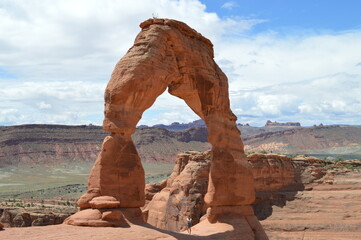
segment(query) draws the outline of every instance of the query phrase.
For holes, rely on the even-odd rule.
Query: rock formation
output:
[[[355,237],[360,229],[357,205],[359,201],[360,190],[359,181],[361,160],[329,161],[318,159],[313,157],[299,156],[292,158],[284,155],[272,154],[251,154],[247,156],[255,181],[256,200],[252,207],[256,216],[263,223],[267,222],[266,229],[276,239],[302,239],[301,231],[312,229],[314,232],[320,229],[327,231],[341,231],[350,231]],[[192,218],[195,225],[191,232],[198,236],[204,234],[204,229],[210,230],[210,226],[205,226],[206,219],[201,217],[206,211],[206,205],[202,200],[205,193],[204,187],[207,183],[207,177],[211,162],[210,152],[190,152],[179,154],[173,171],[170,177],[160,183],[146,184],[146,206],[143,211],[148,223],[164,230],[181,231],[185,229],[185,221],[181,216],[186,214]],[[229,227],[228,232],[223,231],[220,239],[239,239],[231,237],[237,233]],[[280,236],[286,232],[296,232],[300,237],[284,238]],[[351,201],[355,207],[351,210],[349,205]],[[327,202],[333,205],[332,209],[324,203]],[[249,222],[253,221],[251,217],[246,218]],[[333,198],[332,194],[337,194],[337,198]],[[317,215],[326,217],[318,219]],[[334,224],[333,219],[339,219]],[[338,230],[335,230],[333,226],[337,226]],[[311,192],[316,189],[316,193]]]
[[[146,221],[153,226],[166,230],[177,231],[182,231],[186,230],[186,217],[190,216],[193,225],[197,224],[206,211],[206,206],[204,201],[204,197],[207,191],[209,173],[211,157],[211,153],[208,151],[203,153],[195,152],[182,153],[177,156],[176,164],[171,175],[165,180],[160,183],[147,184],[145,189],[146,201],[146,205],[143,211]]]
[[[138,208],[144,206],[144,172],[138,155],[131,138],[144,111],[152,106],[158,96],[168,89],[169,93],[184,100],[189,107],[205,122],[209,133],[208,140],[212,145],[212,155],[207,192],[204,199],[208,207],[208,221],[212,223],[219,221],[227,221],[227,217],[232,218],[242,218],[239,229],[247,229],[250,239],[263,230],[258,221],[246,222],[245,217],[254,217],[250,206],[255,199],[253,177],[244,152],[239,130],[236,125],[236,117],[230,109],[227,78],[215,62],[212,43],[206,38],[182,22],[166,19],[150,19],[140,24],[142,30],[137,36],[134,44],[127,53],[117,64],[105,91],[105,104],[103,128],[112,134],[105,138],[101,151],[90,174],[88,184],[88,192],[79,199],[78,203],[82,210],[65,221],[66,223],[76,225],[105,226],[124,226],[124,219],[129,220],[122,213],[131,211],[133,217],[139,220]],[[99,208],[91,202],[98,197],[101,204]],[[268,238],[263,234],[263,239]]]
[[[278,121],[273,122],[269,120],[268,119],[265,125],[265,127],[270,126],[292,126],[299,127],[302,125],[298,122],[290,122],[282,123],[276,122]]]
[[[0,209],[0,224],[8,228],[13,227],[20,227],[41,226],[61,224],[70,214],[54,213],[53,212],[49,213],[27,212],[19,211],[15,208],[16,209]]]
[[[247,156],[250,165],[251,165],[254,178],[255,182],[255,188],[256,192],[269,192],[282,190],[289,189],[302,189],[302,184],[297,173],[297,168],[293,162],[291,158],[284,155],[272,154],[251,154]]]
[[[193,224],[200,222],[201,218],[206,212],[206,205],[203,199],[207,190],[209,169],[211,164],[211,152],[197,152],[193,152],[183,153],[178,155],[174,169],[170,177],[160,183],[147,184],[145,189],[146,201],[146,205],[143,211],[146,221],[153,226],[166,230],[177,231],[185,230],[186,225],[184,215],[190,216],[193,220]],[[303,186],[300,177],[299,171],[304,168],[294,163],[291,158],[283,155],[269,154],[252,154],[247,157],[255,179],[256,203],[253,207],[256,210],[257,216],[263,220],[268,213],[270,200],[276,201],[284,199],[278,199],[278,191],[294,191],[301,190]],[[301,165],[308,165],[304,163]],[[252,214],[252,210],[249,210]]]

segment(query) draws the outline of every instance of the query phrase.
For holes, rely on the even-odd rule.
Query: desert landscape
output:
[[[361,191],[360,177],[361,173],[361,160],[323,160],[312,157],[299,156],[291,158],[282,154],[248,154],[248,160],[251,166],[256,182],[256,201],[253,208],[257,217],[260,221],[270,239],[360,239],[361,227],[360,211],[359,207]],[[73,238],[85,239],[91,236],[95,239],[100,239],[106,231],[109,240],[120,234],[125,238],[140,239],[149,239],[161,237],[165,239],[221,239],[228,239],[219,233],[233,230],[226,225],[217,227],[218,235],[209,229],[205,230],[195,228],[192,236],[179,233],[185,230],[185,220],[178,217],[187,212],[191,212],[194,221],[200,221],[205,211],[205,207],[203,199],[206,190],[210,159],[210,152],[200,152],[192,151],[178,155],[173,171],[167,172],[168,178],[156,183],[150,183],[146,185],[145,192],[146,205],[143,210],[150,224],[137,225],[129,224],[132,230],[119,228],[109,230],[109,228],[88,230],[85,226],[78,229],[62,225],[51,226],[55,224],[61,224],[63,220],[78,210],[75,201],[86,189],[85,184],[81,184],[83,191],[79,191],[79,187],[64,186],[59,188],[45,189],[41,192],[53,194],[52,198],[45,195],[42,202],[40,192],[31,192],[32,197],[21,195],[17,198],[11,199],[2,199],[1,204],[2,215],[0,221],[7,229],[0,234],[11,239],[20,239],[24,236],[30,239],[40,239],[38,236],[58,239]],[[178,197],[182,193],[174,192],[174,188],[180,187],[175,183],[181,181],[183,191],[189,191],[189,195],[185,198]],[[59,189],[71,191],[72,198],[66,197],[67,192],[54,191]],[[169,199],[179,199],[177,202],[166,200]],[[140,230],[147,235],[139,235]],[[31,226],[31,231],[24,228]]]
[[[4,1],[0,3],[0,135],[0,239],[31,240],[50,239],[108,240],[119,239],[165,239],[284,240],[327,239],[336,240],[361,239],[361,132],[360,118],[361,63],[356,51],[361,48],[359,17],[356,5],[351,7],[339,3],[317,4],[311,1],[287,3],[262,1],[256,4],[247,1],[163,0],[130,2],[70,0],[55,1],[51,4],[32,0],[27,1]],[[151,10],[151,17],[143,17]]]

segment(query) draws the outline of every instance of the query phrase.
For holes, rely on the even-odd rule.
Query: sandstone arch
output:
[[[104,217],[104,209],[95,214],[94,209],[124,208],[133,210],[132,214],[139,214],[138,208],[144,205],[144,172],[138,155],[131,138],[144,111],[153,105],[156,99],[160,95],[168,88],[169,93],[184,100],[189,107],[200,117],[204,120],[207,126],[213,155],[208,190],[204,200],[209,205],[208,217],[209,221],[213,222],[220,219],[225,212],[236,212],[240,215],[253,215],[250,205],[255,199],[253,178],[245,156],[239,130],[236,126],[236,117],[230,109],[227,78],[213,59],[213,46],[210,41],[183,23],[174,20],[164,19],[150,19],[140,24],[142,30],[136,38],[134,44],[122,59],[117,63],[105,92],[105,106],[103,128],[112,134],[105,138],[102,149],[89,176],[88,191],[77,203],[82,209],[93,208],[93,216],[84,221],[84,213],[78,213],[82,217],[72,217],[65,222],[76,225],[92,225],[97,226],[120,225],[114,223],[118,215],[113,210],[108,213],[109,217]]]

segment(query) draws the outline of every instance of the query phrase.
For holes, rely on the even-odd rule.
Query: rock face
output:
[[[174,169],[169,178],[160,183],[147,184],[145,192],[146,198],[146,205],[143,210],[143,213],[147,222],[152,225],[165,230],[178,231],[186,230],[186,224],[185,220],[188,216],[192,218],[192,224],[194,225],[200,222],[202,216],[206,214],[209,222],[222,221],[226,212],[228,217],[234,214],[233,219],[237,219],[240,215],[244,216],[243,222],[247,222],[253,226],[250,235],[254,232],[262,236],[263,231],[259,230],[260,226],[254,214],[254,209],[258,218],[263,219],[268,216],[270,204],[270,199],[281,201],[285,199],[278,199],[278,191],[298,191],[303,186],[298,173],[299,169],[290,157],[273,154],[252,154],[248,156],[248,161],[255,179],[256,203],[253,207],[243,206],[242,207],[234,206],[207,208],[203,198],[207,190],[208,180],[208,176],[211,164],[211,152],[189,152],[178,155]]]
[[[198,153],[200,152],[191,152],[178,155],[174,169],[171,175],[164,181],[160,183],[147,184],[146,189],[146,205],[143,211],[146,220],[149,224],[162,229],[174,231],[182,231],[186,230],[186,220],[188,216],[193,220],[192,223],[194,225],[198,223],[201,217],[206,211],[204,197],[207,191],[209,173],[211,156],[210,152]]]
[[[138,208],[144,205],[144,172],[141,165],[140,160],[131,138],[144,111],[153,105],[156,99],[160,95],[168,88],[169,93],[184,100],[189,107],[205,122],[209,133],[208,140],[212,145],[212,155],[207,192],[204,199],[211,213],[214,207],[219,214],[212,216],[212,222],[231,211],[229,206],[245,208],[249,207],[255,199],[253,177],[244,152],[239,130],[236,125],[236,117],[230,109],[227,78],[215,62],[212,43],[207,39],[185,24],[174,20],[164,19],[150,19],[140,24],[142,30],[138,35],[133,46],[117,64],[105,91],[105,104],[103,128],[112,135],[105,138],[101,152],[90,174],[88,184],[88,192],[78,202],[82,209],[88,208],[89,216],[96,217],[107,226],[109,221],[94,215],[89,208],[92,198],[102,196],[112,196],[118,200],[121,208]],[[77,213],[78,221],[83,223],[87,219],[87,215],[83,213]],[[76,224],[73,216],[65,222],[71,224]],[[242,210],[237,215],[242,217]]]
[[[210,152],[191,152],[178,155],[176,165],[170,177],[163,182],[146,185],[146,206],[143,210],[149,224],[156,226],[165,230],[180,231],[185,229],[184,215],[190,216],[193,220],[192,234],[200,235],[206,230],[210,236],[223,228],[220,239],[240,239],[235,237],[236,231],[247,239],[252,239],[253,234],[262,239],[261,231],[254,230],[260,226],[257,220],[261,220],[267,231],[273,239],[302,239],[302,235],[312,239],[323,239],[328,237],[334,239],[358,239],[361,227],[359,206],[361,190],[359,181],[361,160],[331,161],[322,160],[312,157],[299,156],[292,158],[283,155],[271,154],[254,154],[248,155],[248,162],[252,168],[255,180],[256,200],[253,206],[253,210],[247,207],[228,207],[214,208],[206,212],[206,207],[201,195],[205,193],[204,188],[207,184],[207,178],[201,177],[207,175],[211,159]],[[218,224],[224,216],[223,210],[229,208],[226,222],[236,225],[245,226],[242,222],[247,222],[251,228],[235,229],[225,225],[222,226]],[[209,224],[214,216],[218,222]],[[232,218],[231,212],[237,216]],[[206,217],[200,218],[204,213]]]
[[[0,209],[0,225],[2,225],[8,228],[13,227],[20,227],[41,226],[61,224],[69,215],[70,214],[53,213],[43,214],[39,214],[23,212],[19,212],[13,209]]]
[[[302,189],[302,183],[297,175],[297,166],[293,163],[292,158],[283,155],[273,154],[251,154],[247,156],[249,162],[252,167],[252,170],[255,181],[255,186],[256,192],[270,192],[289,189]]]

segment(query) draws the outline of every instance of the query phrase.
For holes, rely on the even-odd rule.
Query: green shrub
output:
[[[340,157],[334,161],[337,162],[341,162],[345,160],[344,158]]]

